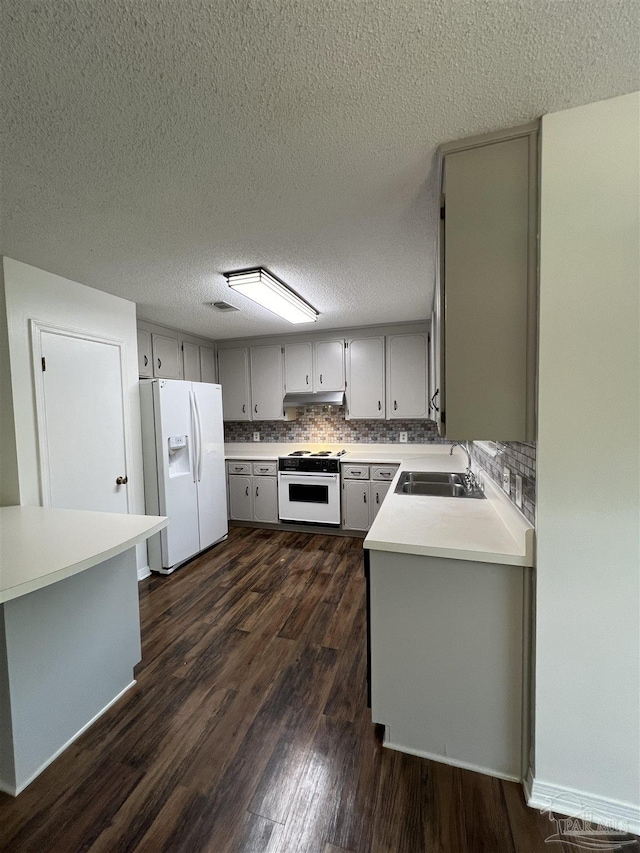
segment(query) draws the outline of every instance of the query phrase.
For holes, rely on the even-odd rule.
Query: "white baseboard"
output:
[[[137,568],[137,576],[138,582],[142,581],[148,577],[152,574],[148,565],[146,566]]]
[[[528,805],[543,811],[550,811],[570,817],[581,819],[625,833],[640,834],[640,805],[599,796],[591,793],[538,780],[529,775],[523,784]]]
[[[402,745],[389,742],[385,740],[383,746],[390,749],[425,758],[452,766],[480,773],[504,780],[518,782],[522,781],[519,775],[506,774],[491,768],[489,768],[458,760],[442,755],[406,747]]]
[[[0,790],[12,796],[16,797],[33,781],[60,755],[92,725],[132,687],[136,684],[135,678],[105,706],[84,725],[48,759],[40,765],[36,771],[20,784],[12,787],[5,784],[0,781]]]

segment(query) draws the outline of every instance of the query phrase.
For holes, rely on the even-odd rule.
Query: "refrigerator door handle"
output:
[[[198,442],[196,420],[196,415],[194,399],[194,394],[191,389],[189,392],[189,400],[191,413],[192,441],[193,452],[192,454],[193,476],[193,482],[197,483],[198,452]]]
[[[192,392],[195,405],[197,428],[197,434],[198,438],[197,445],[198,460],[197,469],[197,481],[201,482],[202,470],[202,426],[199,406],[196,392]]]

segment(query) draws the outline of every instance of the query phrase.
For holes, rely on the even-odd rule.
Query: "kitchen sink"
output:
[[[464,498],[484,499],[485,495],[478,489],[468,489],[465,485],[464,476],[458,473],[434,472],[409,472],[401,473],[395,492],[399,494]]]

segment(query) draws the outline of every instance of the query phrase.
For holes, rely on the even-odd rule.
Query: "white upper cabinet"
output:
[[[420,419],[429,417],[428,376],[428,334],[393,335],[387,337],[386,346],[387,394],[387,418],[392,419]]]
[[[315,362],[314,373],[314,391],[341,391],[345,389],[344,340],[333,340],[331,341],[317,341],[314,345]]]
[[[345,389],[344,340],[333,340],[284,344],[285,379],[285,392],[290,393],[308,393],[324,391],[340,391]]]
[[[199,346],[183,341],[182,344],[183,368],[183,379],[189,381],[201,381],[199,353]]]
[[[202,382],[215,383],[216,379],[215,366],[215,356],[213,348],[203,346],[199,346],[199,353],[200,375]]]
[[[247,347],[229,349],[222,349],[218,351],[218,378],[222,387],[223,417],[225,421],[251,421],[249,370],[249,352]]]
[[[286,344],[284,348],[285,388],[286,393],[309,393],[313,391],[313,346],[312,342]]]
[[[346,355],[347,379],[346,388],[347,404],[346,419],[385,419],[385,341],[383,336],[363,338],[352,338],[347,341]]]
[[[177,379],[182,379],[180,351],[177,338],[169,337],[153,333],[152,338],[153,366],[153,373],[156,378]]]
[[[138,357],[138,370],[140,378],[152,378],[153,374],[151,336],[148,331],[137,329],[137,335]]]
[[[252,403],[251,416],[253,420],[284,420],[283,399],[284,395],[283,348],[279,345],[250,347],[251,405]]]

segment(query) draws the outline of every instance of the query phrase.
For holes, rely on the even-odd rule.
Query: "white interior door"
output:
[[[127,513],[129,508],[127,483],[117,485],[117,478],[127,478],[122,360],[121,343],[94,339],[74,333],[38,327],[34,324],[34,352],[36,356],[36,380],[43,505],[59,508]]]

